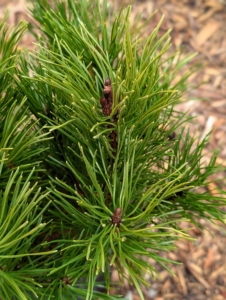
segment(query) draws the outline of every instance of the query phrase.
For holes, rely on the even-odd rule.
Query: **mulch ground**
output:
[[[132,16],[140,12],[144,21],[156,10],[158,10],[151,22],[150,32],[156,25],[164,13],[165,17],[159,33],[160,37],[171,27],[172,45],[173,49],[184,46],[184,53],[199,53],[195,59],[203,63],[204,67],[197,73],[191,77],[191,84],[205,82],[201,86],[185,95],[186,101],[178,107],[182,110],[189,110],[189,114],[196,117],[195,123],[190,124],[191,132],[198,131],[204,135],[212,130],[211,138],[204,153],[204,163],[210,159],[211,152],[219,148],[219,156],[216,162],[223,167],[222,172],[209,187],[210,192],[215,195],[218,187],[225,190],[226,183],[225,179],[226,171],[226,0],[145,0],[141,1],[135,0],[132,12]],[[195,242],[183,240],[179,242],[177,251],[162,255],[175,261],[179,261],[183,265],[172,265],[171,269],[176,276],[171,275],[153,261],[149,263],[154,265],[159,274],[157,280],[152,280],[149,274],[144,274],[145,278],[150,282],[151,286],[143,289],[146,299],[165,300],[169,299],[180,300],[226,300],[226,225],[216,224],[201,220],[207,230],[203,233],[196,228],[191,229],[191,236],[195,238]],[[26,0],[0,0],[0,20],[6,7],[11,4],[10,22],[15,23],[24,16]],[[133,288],[126,282],[120,291],[130,299],[137,300],[141,299]],[[27,34],[22,43],[31,46],[33,39]],[[113,280],[118,276],[113,272]],[[186,229],[187,224],[183,224]],[[194,99],[202,99],[198,101]]]

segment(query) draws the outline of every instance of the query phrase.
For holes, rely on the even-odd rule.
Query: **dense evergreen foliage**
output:
[[[161,21],[148,38],[143,38],[147,24],[140,25],[140,19],[131,29],[130,20],[131,7],[123,8],[117,14],[107,1],[57,1],[51,8],[48,0],[36,0],[31,12],[35,20],[30,26],[38,41],[35,51],[19,50],[18,44],[28,25],[25,21],[10,29],[6,24],[6,17],[0,24],[0,269],[0,298],[5,300],[22,299],[92,299],[114,299],[118,297],[108,295],[111,285],[111,273],[112,267],[118,270],[120,281],[124,277],[134,284],[142,298],[141,285],[148,284],[143,277],[144,272],[156,273],[146,258],[152,258],[170,271],[170,262],[160,255],[160,251],[171,251],[177,238],[190,238],[180,227],[180,221],[186,220],[199,226],[202,218],[223,221],[224,214],[220,207],[225,204],[224,198],[211,196],[205,188],[211,175],[215,170],[216,153],[206,167],[201,162],[203,149],[208,141],[208,137],[202,141],[194,140],[182,125],[190,120],[185,114],[177,111],[175,105],[180,101],[187,86],[187,79],[194,69],[185,70],[178,81],[174,80],[192,57],[181,59],[180,53],[169,54],[170,42],[169,32],[158,39],[157,34]],[[106,288],[106,294],[98,291],[100,286]],[[98,283],[100,273],[104,276],[102,282]]]

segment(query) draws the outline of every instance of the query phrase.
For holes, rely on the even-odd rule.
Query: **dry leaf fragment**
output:
[[[212,22],[207,23],[199,32],[196,37],[196,41],[199,47],[205,43],[220,27],[221,25],[220,23],[215,21],[210,21]]]

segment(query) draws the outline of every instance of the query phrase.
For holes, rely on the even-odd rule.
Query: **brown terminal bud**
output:
[[[105,97],[102,97],[100,100],[100,102],[103,108],[104,107],[107,105],[107,99],[106,101]]]
[[[105,81],[104,92],[105,97],[107,98],[108,102],[112,102],[112,90],[110,77],[109,79],[108,77]]]
[[[113,216],[112,217],[112,224],[115,225],[115,223],[117,227],[121,227],[120,226],[122,220],[121,219],[122,214],[122,210],[121,208],[117,208],[115,211]]]
[[[112,90],[111,86],[105,86],[104,89],[104,95],[110,95],[112,91]]]
[[[176,133],[175,132],[171,132],[173,133],[169,134],[168,139],[170,140],[174,140],[176,136]]]
[[[111,85],[111,81],[110,78],[107,78],[105,81],[105,86],[110,86]]]
[[[102,110],[104,114],[104,115],[109,116],[110,116],[111,112],[111,108],[105,107],[107,108],[103,108],[103,110]]]
[[[69,278],[67,277],[63,277],[62,280],[64,283],[64,284],[69,285],[70,283]]]

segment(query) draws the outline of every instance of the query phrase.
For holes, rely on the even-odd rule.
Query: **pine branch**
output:
[[[225,203],[225,198],[211,196],[208,192],[200,193],[199,188],[205,188],[209,181],[209,176],[217,171],[215,153],[207,166],[202,165],[202,152],[208,141],[208,137],[202,141],[196,140],[184,128],[184,123],[191,121],[186,114],[177,111],[176,104],[181,101],[184,92],[187,88],[187,80],[197,66],[188,70],[175,82],[193,56],[181,59],[179,51],[169,55],[170,37],[169,31],[159,39],[157,35],[162,19],[146,40],[141,37],[146,24],[135,30],[130,24],[131,7],[121,8],[118,14],[110,8],[108,2],[91,1],[55,0],[52,8],[48,0],[37,0],[31,11],[36,23],[32,25],[32,30],[41,34],[35,51],[17,51],[18,43],[26,28],[26,24],[22,23],[10,31],[3,20],[0,24],[0,68],[1,72],[0,91],[0,172],[1,176],[0,247],[0,297],[4,299],[33,299],[33,294],[43,300],[53,297],[60,299],[117,299],[110,295],[112,266],[118,271],[120,282],[125,278],[134,285],[143,300],[141,286],[148,284],[143,277],[143,271],[148,272],[154,277],[155,271],[145,258],[152,258],[171,272],[169,264],[175,263],[160,256],[159,251],[173,251],[175,240],[182,238],[191,239],[180,227],[180,222],[185,220],[200,226],[200,218],[224,221],[224,213],[221,208]],[[102,285],[108,291],[106,295],[99,291],[99,275],[103,276]]]

